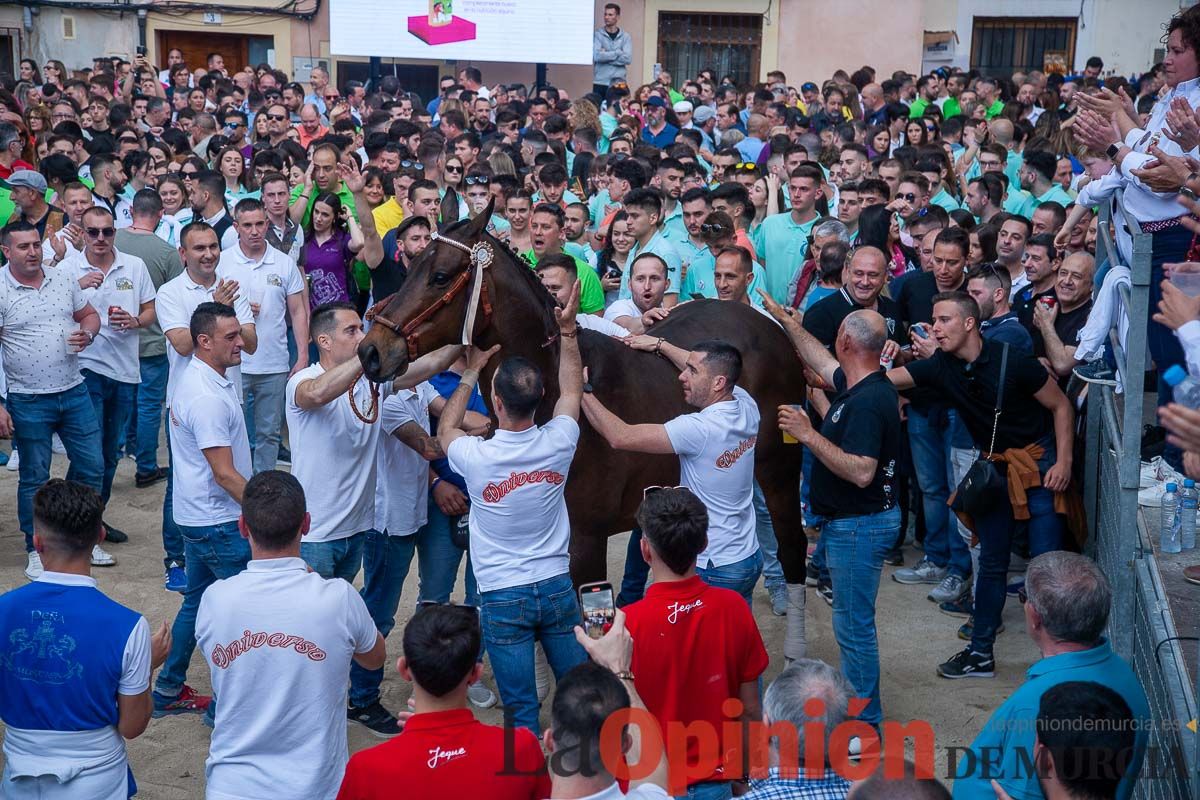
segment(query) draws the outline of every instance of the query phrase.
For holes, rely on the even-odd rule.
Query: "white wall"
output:
[[[91,67],[93,58],[115,54],[131,60],[137,44],[138,27],[136,13],[99,12],[68,8],[61,9],[42,6],[34,17],[33,28],[27,40],[27,52],[21,55],[34,58],[40,64],[51,59],[62,60],[68,69]],[[75,17],[75,39],[63,40],[63,14]]]
[[[1088,57],[1098,55],[1104,60],[1106,71],[1124,74],[1143,71],[1152,65],[1154,49],[1158,47],[1163,25],[1180,7],[1181,0],[1041,0],[925,0],[924,30],[957,30],[959,40],[954,65],[969,67],[974,17],[1046,17],[1073,18],[1077,20],[1077,31],[1074,68],[1081,71]]]

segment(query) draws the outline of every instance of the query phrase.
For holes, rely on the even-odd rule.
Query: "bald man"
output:
[[[814,429],[806,412],[796,405],[779,407],[780,428],[811,450],[816,460],[812,472],[810,498],[825,544],[825,564],[832,578],[834,597],[833,628],[841,653],[841,667],[857,696],[870,702],[859,718],[878,728],[882,719],[878,644],[875,627],[875,603],[884,556],[891,550],[899,531],[900,519],[896,473],[901,450],[901,428],[897,393],[880,366],[882,352],[888,340],[888,327],[882,314],[865,308],[851,312],[841,321],[835,342],[835,358],[784,309],[764,294],[763,305],[784,327],[806,366],[819,375],[836,393],[819,431]]]

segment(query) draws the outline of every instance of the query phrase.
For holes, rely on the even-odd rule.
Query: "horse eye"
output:
[[[450,279],[449,275],[443,272],[438,272],[434,274],[432,281],[436,285],[444,285],[448,283]]]

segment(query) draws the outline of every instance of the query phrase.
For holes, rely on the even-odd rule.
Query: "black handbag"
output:
[[[991,460],[994,450],[998,421],[1001,415],[1009,347],[1008,343],[1003,343],[1001,367],[994,414],[993,428],[988,455],[979,457],[971,466],[957,487],[950,504],[953,511],[976,517],[985,514],[999,504],[1008,502],[1007,491],[1007,481],[997,464]]]

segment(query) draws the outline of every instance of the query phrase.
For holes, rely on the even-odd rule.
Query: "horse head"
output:
[[[484,327],[490,314],[490,303],[485,285],[486,273],[504,246],[485,234],[492,212],[493,202],[473,219],[448,226],[445,235],[435,233],[432,242],[410,263],[402,288],[394,294],[379,301],[367,314],[373,324],[357,351],[365,374],[373,381],[384,381],[404,372],[411,361],[443,346],[463,343],[465,326],[470,325],[468,336]],[[470,309],[473,297],[477,299],[477,309]]]

